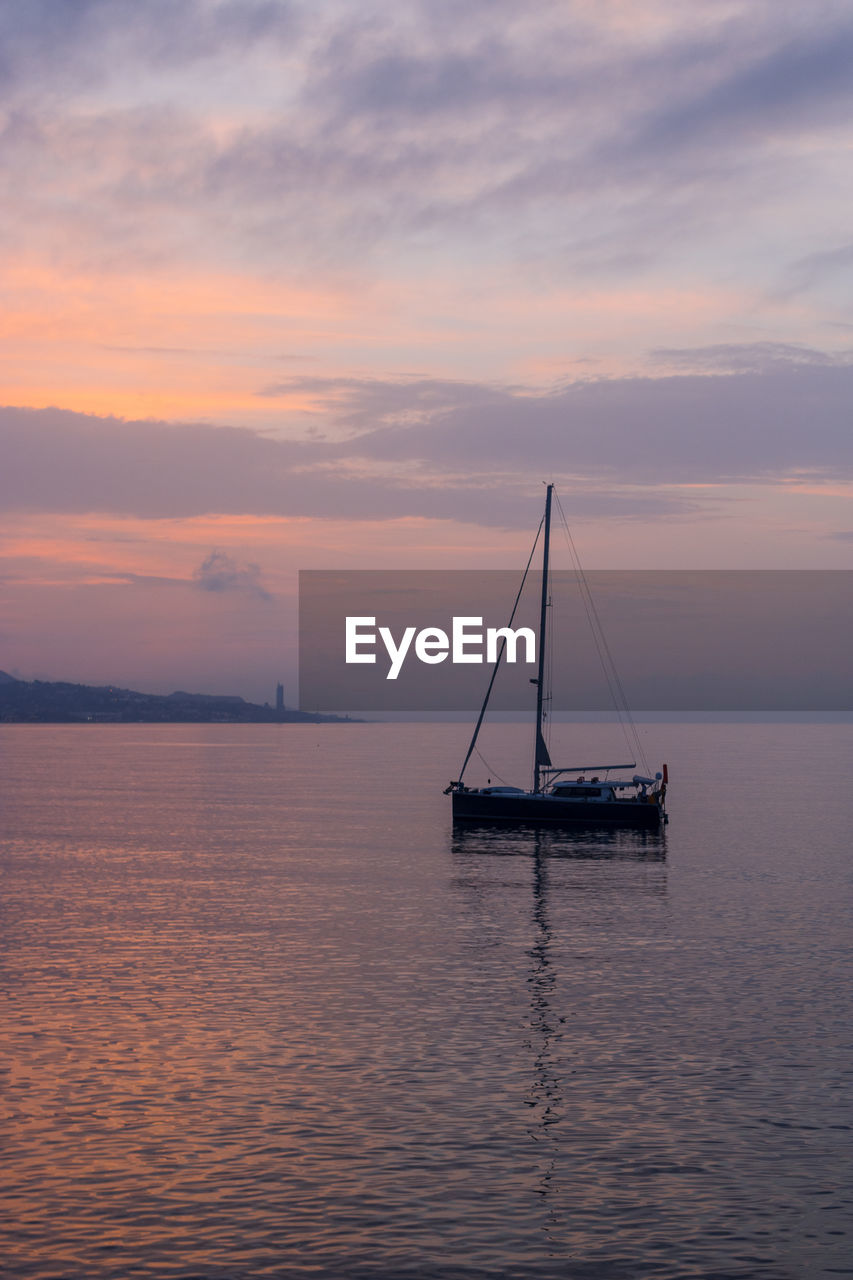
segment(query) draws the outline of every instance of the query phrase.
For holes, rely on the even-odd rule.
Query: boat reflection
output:
[[[453,854],[470,856],[475,855],[572,859],[638,860],[652,862],[666,862],[666,829],[592,828],[549,829],[521,824],[484,825],[478,826],[469,822],[453,823],[451,849]]]

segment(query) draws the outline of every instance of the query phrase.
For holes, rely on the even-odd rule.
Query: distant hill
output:
[[[158,723],[298,723],[341,722],[341,717],[307,713],[288,709],[278,712],[271,707],[250,703],[240,697],[188,693],[180,691],[167,695],[148,694],[112,686],[92,686],[62,682],[21,681],[0,670],[0,722],[11,723],[149,722]]]

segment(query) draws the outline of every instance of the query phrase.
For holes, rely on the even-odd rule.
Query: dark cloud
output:
[[[723,188],[737,181],[742,201],[751,198],[748,166],[767,140],[844,119],[853,101],[853,21],[825,4],[805,29],[795,7],[756,5],[726,19],[677,25],[659,41],[630,43],[603,25],[597,31],[570,7],[545,6],[548,17],[532,37],[482,21],[478,40],[411,41],[355,22],[318,57],[308,91],[312,100],[329,104],[336,137],[359,156],[365,181],[374,180],[381,156],[395,154],[404,182],[431,169],[434,181],[423,185],[419,216],[425,224],[470,215],[481,208],[517,210],[540,201],[617,188],[634,190],[643,209],[651,191],[658,207],[662,190],[681,198],[680,216],[713,216],[706,190],[695,190],[697,175]],[[775,161],[763,154],[761,182]],[[469,178],[464,184],[450,180],[464,166]]]
[[[741,344],[716,344],[704,347],[680,349],[658,348],[649,353],[655,361],[680,369],[713,373],[762,373],[783,368],[793,368],[801,366],[826,367],[844,367],[853,363],[853,353],[829,353],[801,345],[766,341]]]
[[[787,277],[778,291],[780,296],[789,297],[807,290],[813,286],[839,277],[843,279],[853,273],[853,243],[847,243],[833,248],[819,251],[805,256],[792,263],[787,272]]]
[[[497,107],[505,125],[536,117],[545,125],[548,111],[561,113],[579,105],[614,86],[618,75],[614,54],[618,48],[620,62],[627,54],[629,70],[643,65],[620,41],[602,41],[600,32],[584,26],[567,6],[541,6],[541,23],[532,26],[519,19],[518,8],[496,16],[493,5],[466,6],[464,15],[457,7],[453,22],[439,26],[425,19],[399,25],[366,23],[342,14],[338,29],[316,56],[306,94],[310,103],[323,104],[339,124],[410,129],[427,117],[432,128],[448,124],[459,138]],[[418,5],[408,5],[408,14],[418,13]]]
[[[426,378],[391,381],[379,379],[331,378],[297,376],[262,388],[257,395],[270,399],[295,393],[312,399],[316,409],[331,417],[336,425],[358,435],[376,427],[409,425],[432,422],[451,411],[469,410],[484,413],[503,404],[507,396],[515,393],[513,388],[495,388],[482,384]]]
[[[532,253],[539,244],[574,270],[636,267],[706,226],[728,227],[732,203],[744,209],[785,191],[809,159],[797,142],[802,133],[846,119],[853,96],[853,22],[833,4],[814,3],[805,24],[801,6],[752,4],[727,17],[701,5],[694,20],[675,23],[656,40],[633,40],[579,6],[543,3],[531,18],[510,4],[472,5],[451,15],[447,6],[414,3],[316,6],[280,0],[34,0],[27,4],[0,3],[0,40],[10,113],[0,134],[0,149],[28,202],[24,221],[31,230],[60,210],[66,232],[79,218],[80,236],[98,209],[98,251],[199,252],[214,242],[221,255],[264,258],[273,247],[328,262],[367,249],[382,252],[394,236],[438,238],[451,230]],[[240,121],[241,79],[248,103],[257,87],[249,54],[259,49],[291,59],[279,87],[272,71],[264,108],[252,104],[241,126],[223,135],[204,120],[212,86],[193,104],[193,78],[210,58],[226,59],[234,82],[223,109]],[[98,99],[99,87],[112,78],[122,89]],[[158,90],[146,88],[148,73],[158,77]],[[602,208],[581,213],[584,200]]]
[[[389,456],[384,458],[375,437],[341,443],[273,440],[246,429],[101,419],[67,412],[0,409],[0,450],[8,463],[0,474],[0,509],[120,513],[146,518],[185,517],[217,513],[383,520],[413,516],[471,521],[498,528],[529,525],[529,501],[542,476],[536,470],[502,467],[499,455],[483,457],[475,468],[452,454],[433,465],[420,459],[430,453],[430,424],[424,425],[424,440],[389,439]],[[584,484],[573,507],[578,514],[626,518],[687,513],[694,507],[681,496],[600,482]]]
[[[192,575],[196,584],[202,590],[218,593],[229,592],[241,592],[266,601],[272,598],[262,584],[260,567],[253,563],[240,566],[224,551],[214,548]]]
[[[729,65],[712,85],[684,94],[671,95],[660,109],[650,110],[627,141],[643,156],[683,146],[693,147],[713,139],[729,149],[774,134],[819,123],[838,122],[853,99],[853,79],[849,73],[853,54],[853,23],[848,15],[839,21],[818,24],[792,39],[783,25],[776,31],[765,29],[762,43],[751,49],[726,42]]]
[[[632,518],[685,514],[696,509],[694,499],[667,487],[699,483],[766,482],[802,475],[835,479],[853,477],[853,434],[850,430],[853,364],[774,358],[760,371],[753,370],[755,351],[747,350],[740,373],[692,373],[666,377],[579,381],[537,395],[517,388],[426,380],[293,379],[278,388],[313,395],[317,422],[331,433],[328,439],[277,440],[244,428],[119,421],[54,410],[0,409],[0,445],[6,463],[0,475],[0,504],[9,509],[122,512],[145,517],[188,516],[214,512],[381,519],[415,515],[511,527],[529,520],[529,499],[543,477],[559,478],[576,514]],[[724,361],[738,365],[728,349]]]
[[[292,39],[298,26],[296,6],[288,0],[182,0],[179,5],[170,0],[27,0],[26,4],[5,0],[0,5],[0,79],[9,89],[22,88],[28,96],[42,97],[72,85],[84,85],[89,89],[141,66],[157,69],[173,66],[192,67],[196,62],[226,54],[236,56],[260,41]]]
[[[329,382],[328,411],[353,434],[338,452],[402,464],[417,459],[450,474],[511,471],[535,477],[555,473],[598,478],[602,482],[645,485],[769,479],[802,471],[853,475],[853,434],[850,430],[850,405],[853,401],[853,364],[783,361],[757,372],[583,381],[543,394],[461,385],[455,403],[449,402],[447,384],[438,384],[444,397],[433,412],[410,424],[398,406],[406,384],[369,382],[352,387],[343,401],[336,381]],[[413,384],[411,406],[415,411],[422,402],[423,383]],[[726,352],[727,362],[737,364],[731,351]]]

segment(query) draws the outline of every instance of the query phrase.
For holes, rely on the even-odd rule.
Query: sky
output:
[[[853,568],[853,164],[853,10],[847,0],[544,0],[533,7],[502,0],[181,0],[0,0],[0,269],[3,293],[0,412],[0,668],[20,677],[110,683],[160,692],[183,688],[273,700],[276,679],[294,702],[297,570],[320,568],[510,568],[524,563],[547,479],[556,483],[587,568]]]

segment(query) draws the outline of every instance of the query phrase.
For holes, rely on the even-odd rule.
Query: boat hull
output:
[[[663,812],[659,804],[639,800],[591,801],[570,799],[544,794],[523,793],[515,794],[499,794],[468,791],[452,793],[452,815],[454,821],[468,821],[480,823],[523,823],[559,826],[659,828],[663,820]]]

